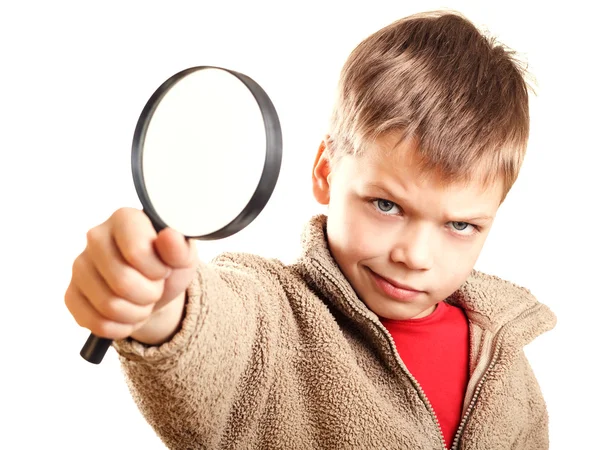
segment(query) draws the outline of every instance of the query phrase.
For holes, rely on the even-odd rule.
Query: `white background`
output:
[[[457,9],[523,54],[537,80],[537,97],[532,98],[532,128],[530,146],[520,178],[504,204],[476,267],[526,286],[558,315],[558,326],[526,348],[549,407],[551,449],[598,448],[598,320],[599,310],[598,270],[599,118],[597,22],[588,6],[594,2],[570,1],[553,7],[546,2],[404,1],[320,2],[249,1],[205,1],[3,2],[0,8],[0,250],[2,257],[0,327],[0,449],[60,448],[67,449],[164,449],[131,400],[112,349],[99,367],[85,362],[77,355],[89,332],[77,326],[62,303],[74,259],[85,245],[85,232],[122,206],[140,207],[130,175],[130,145],[138,115],[150,95],[168,76],[194,65],[221,65],[250,75],[268,92],[278,110],[283,127],[284,155],[281,177],[271,202],[253,225],[229,240],[199,244],[201,255],[207,259],[224,250],[250,251],[291,261],[297,252],[301,227],[312,214],[322,212],[310,194],[310,170],[318,144],[325,133],[338,74],[347,55],[362,38],[402,16],[422,10],[445,8]]]

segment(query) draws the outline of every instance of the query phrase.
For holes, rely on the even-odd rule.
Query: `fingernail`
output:
[[[164,279],[166,279],[170,277],[173,271],[172,268],[168,268],[166,273],[164,277]]]

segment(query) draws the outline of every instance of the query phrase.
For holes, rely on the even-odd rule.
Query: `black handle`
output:
[[[86,360],[91,363],[95,364],[99,364],[102,360],[108,349],[112,345],[112,340],[110,339],[98,337],[92,333],[91,333],[86,342],[80,351],[80,355]]]

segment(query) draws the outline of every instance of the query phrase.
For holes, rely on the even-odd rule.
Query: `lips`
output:
[[[378,274],[372,271],[372,272],[375,276],[380,278],[395,287],[401,289],[409,291],[420,292],[424,292],[420,290],[407,285],[403,284],[400,283]]]
[[[382,276],[369,269],[369,271],[373,278],[376,285],[386,296],[403,301],[412,300],[424,292],[410,286],[403,284]]]

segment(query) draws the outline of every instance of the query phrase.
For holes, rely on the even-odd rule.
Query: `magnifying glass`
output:
[[[170,77],[153,94],[142,111],[134,133],[131,160],[134,185],[144,210],[157,232],[166,227],[171,227],[190,239],[213,240],[228,237],[243,229],[257,217],[266,205],[274,189],[279,175],[282,156],[282,135],[279,119],[274,106],[267,94],[256,82],[244,74],[223,68],[211,66],[199,66],[186,69]],[[86,360],[97,365],[101,362],[113,340],[90,335],[79,354]]]

